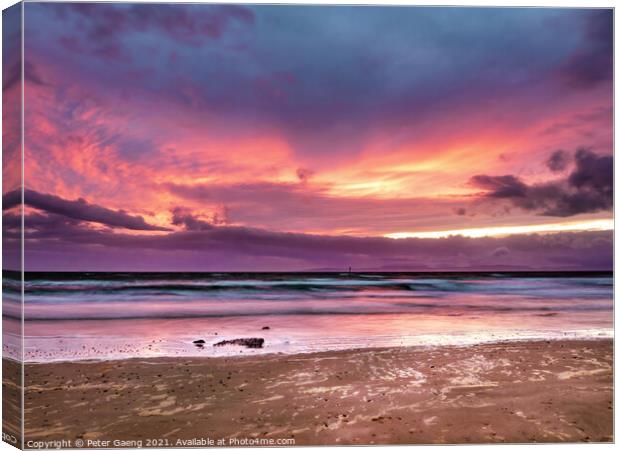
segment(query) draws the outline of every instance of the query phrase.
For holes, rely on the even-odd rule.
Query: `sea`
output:
[[[276,353],[290,354],[346,349],[409,346],[467,345],[508,340],[587,338],[613,338],[613,274],[604,272],[554,273],[191,273],[26,273],[23,305],[19,272],[3,271],[3,356],[33,362],[163,357],[224,357]],[[238,338],[264,338],[264,347],[252,350],[238,345],[214,346],[218,342]]]

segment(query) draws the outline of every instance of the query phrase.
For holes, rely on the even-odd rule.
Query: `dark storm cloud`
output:
[[[569,153],[565,151],[560,149],[553,152],[547,161],[547,167],[553,172],[560,172],[566,169],[570,162],[570,158]]]
[[[583,148],[577,150],[574,155],[574,161],[575,167],[565,180],[529,185],[514,175],[491,176],[487,175],[476,175],[469,180],[471,184],[486,191],[483,196],[490,199],[504,199],[509,201],[515,206],[524,210],[535,211],[543,215],[563,217],[586,213],[611,210],[613,206],[613,157],[608,155],[600,156],[588,149]]]
[[[576,169],[569,175],[569,184],[579,189],[589,189],[601,194],[601,196],[611,199],[613,191],[613,157],[609,155],[607,156],[600,156],[587,149],[578,149],[575,155]]]
[[[517,177],[512,175],[493,176],[485,175],[476,175],[471,178],[470,182],[475,186],[483,189],[487,191],[486,196],[488,197],[502,199],[523,198],[527,197],[529,187]]]
[[[121,210],[113,210],[97,205],[89,203],[83,199],[71,201],[54,195],[40,193],[36,191],[26,189],[24,192],[24,203],[28,206],[54,214],[81,221],[94,222],[106,225],[112,227],[124,228],[133,230],[152,231],[165,231],[170,229],[148,224],[141,216],[133,216]],[[21,204],[21,193],[18,189],[3,195],[3,210],[8,210]],[[32,224],[26,223],[27,228]]]

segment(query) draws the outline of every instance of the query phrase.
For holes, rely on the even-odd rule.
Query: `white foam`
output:
[[[211,345],[218,341],[233,338],[235,336],[220,336],[207,342],[203,348],[195,347],[190,340],[184,341],[174,340],[157,342],[128,340],[122,337],[102,340],[98,338],[56,338],[26,337],[25,362],[38,363],[56,361],[112,360],[136,358],[173,357],[218,357],[247,356],[280,353],[287,354],[295,354],[354,349],[397,347],[469,346],[476,344],[511,341],[598,339],[613,339],[613,329],[582,329],[567,331],[519,330],[505,331],[456,333],[409,335],[375,335],[371,337],[356,336],[332,338],[310,336],[292,338],[274,337],[268,338],[264,347],[260,349],[250,349],[238,346],[229,346],[215,347]]]

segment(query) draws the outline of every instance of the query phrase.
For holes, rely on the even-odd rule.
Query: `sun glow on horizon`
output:
[[[385,237],[394,239],[415,238],[443,238],[451,236],[460,236],[472,238],[489,237],[495,237],[519,234],[544,233],[551,233],[567,231],[594,231],[613,230],[614,226],[614,219],[598,219],[576,222],[515,226],[482,227],[478,228],[461,229],[438,231],[414,232],[401,232],[385,234]]]

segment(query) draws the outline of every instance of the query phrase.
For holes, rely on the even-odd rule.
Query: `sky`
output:
[[[268,6],[29,3],[25,4],[25,266],[27,270],[287,271],[354,270],[595,270],[612,268],[613,186],[612,67],[613,16],[611,9]],[[19,239],[19,178],[7,160],[3,201],[6,244]],[[20,90],[19,70],[7,68],[2,80],[6,99]],[[19,155],[19,141],[10,139],[4,156]],[[7,127],[4,136],[19,136]]]

